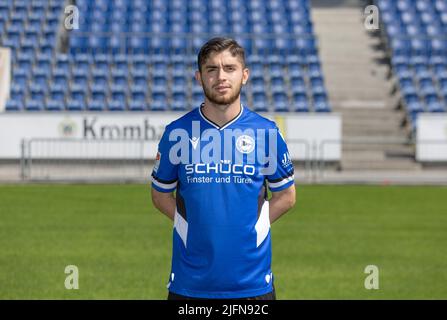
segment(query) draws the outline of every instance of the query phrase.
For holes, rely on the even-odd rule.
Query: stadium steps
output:
[[[325,75],[326,86],[329,93],[330,102],[335,111],[341,108],[367,104],[382,107],[388,106],[387,94],[392,86],[387,79],[388,68],[383,62],[386,56],[384,51],[373,49],[380,46],[380,39],[374,36],[364,28],[364,19],[361,6],[355,7],[350,6],[346,7],[342,6],[334,7],[313,7],[312,14],[319,45],[323,71]]]
[[[369,160],[359,160],[355,159],[353,160],[344,160],[342,165],[342,169],[346,171],[349,167],[349,171],[362,170],[407,170],[405,171],[412,170],[421,170],[421,166],[417,163],[410,159],[388,159],[379,161]]]
[[[388,77],[389,69],[381,40],[374,32],[365,29],[363,11],[366,6],[362,1],[341,1],[335,6],[333,1],[322,1],[313,2],[313,9],[312,13],[316,33],[319,40],[320,55],[327,89],[329,93],[329,98],[334,111],[341,113],[343,121],[342,134],[344,140],[341,166],[341,170],[417,170],[421,166],[414,161],[414,148],[408,143],[409,131],[404,125],[405,113],[394,109],[396,97],[391,96],[392,84]],[[352,140],[365,141],[353,143]]]
[[[396,169],[405,170],[416,170],[421,168],[419,164],[415,161],[415,151],[414,147],[409,140],[410,132],[403,124],[405,116],[404,111],[397,111],[389,108],[385,109],[365,108],[362,109],[353,108],[349,109],[342,109],[343,124],[342,131],[343,137],[346,138],[342,147],[343,153],[341,168],[345,170],[361,170],[365,169],[384,170],[392,170]]]

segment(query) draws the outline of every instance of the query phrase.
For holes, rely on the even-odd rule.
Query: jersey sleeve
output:
[[[177,185],[178,177],[178,165],[172,164],[169,158],[169,152],[171,144],[169,140],[169,131],[167,126],[158,146],[158,150],[154,167],[152,172],[151,179],[153,188],[160,192],[171,192],[175,190]]]
[[[270,191],[275,192],[283,190],[289,187],[294,184],[294,169],[286,143],[282,135],[276,126],[277,134],[277,139],[276,150],[273,150],[275,155],[276,163],[276,169],[274,173],[270,175],[266,176],[268,183]]]

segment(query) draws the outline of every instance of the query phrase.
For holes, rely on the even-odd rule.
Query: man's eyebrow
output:
[[[212,68],[216,68],[219,66],[217,65],[206,65],[205,68],[208,69]],[[235,67],[238,65],[236,64],[225,64],[224,67]]]

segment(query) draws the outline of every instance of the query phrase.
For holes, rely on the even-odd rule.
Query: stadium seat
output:
[[[297,92],[299,93],[294,93],[293,98],[293,111],[298,112],[309,112],[310,110],[308,102],[308,100],[305,93]]]
[[[67,103],[67,110],[70,111],[84,111],[85,109],[85,103],[81,101],[77,100],[69,100]]]
[[[111,111],[124,111],[126,110],[126,106],[125,101],[113,100],[108,102],[108,110]]]
[[[426,103],[428,112],[446,112],[446,107],[441,101],[436,94],[428,94],[424,97],[425,103]]]
[[[183,111],[187,110],[187,106],[186,104],[187,98],[185,93],[183,92],[178,92],[173,94],[173,100],[171,105],[171,109],[174,111]]]
[[[19,111],[23,111],[24,109],[23,103],[22,101],[24,100],[8,100],[6,104],[5,109],[7,111],[12,111],[16,112]]]
[[[104,111],[105,109],[105,100],[95,100],[91,99],[87,101],[87,110],[90,111]]]
[[[146,111],[147,109],[147,104],[145,102],[139,101],[131,101],[129,104],[129,110],[132,111]]]
[[[28,111],[40,111],[44,110],[44,104],[43,99],[41,100],[26,100],[25,105],[25,110]]]
[[[324,93],[316,93],[314,92],[313,96],[314,106],[314,110],[317,112],[329,112],[332,110],[331,109],[327,100],[327,95]]]
[[[35,90],[27,94],[15,92],[15,98],[43,101],[42,111],[58,103],[64,103],[63,110],[75,111],[90,110],[127,110],[132,105],[132,110],[148,110],[148,104],[138,106],[137,101],[149,100],[151,110],[187,110],[203,100],[203,94],[192,78],[192,73],[197,67],[197,51],[212,34],[232,33],[245,48],[251,72],[250,82],[244,89],[241,98],[245,104],[253,101],[252,94],[270,89],[272,94],[257,102],[259,110],[267,110],[270,105],[279,110],[295,108],[283,103],[283,97],[277,104],[273,99],[276,94],[314,93],[314,84],[307,90],[304,77],[323,78],[318,56],[316,40],[313,29],[308,0],[276,2],[214,1],[192,0],[187,6],[181,0],[157,1],[135,0],[131,2],[120,0],[76,0],[80,13],[80,22],[85,28],[69,32],[67,53],[58,52],[58,44],[64,44],[63,39],[58,39],[57,28],[64,9],[63,1],[34,0],[30,2],[18,0],[8,0],[6,5],[0,4],[0,15],[1,45],[12,48],[13,62],[19,64],[26,72],[13,70],[13,83],[25,87],[38,84],[45,88],[43,96]],[[425,16],[413,27],[403,29],[411,33],[424,32],[434,34],[440,30],[442,15],[437,23],[423,24]],[[431,41],[425,53],[437,52],[440,56],[444,55],[445,47],[443,42]],[[144,87],[151,90],[153,96],[144,98],[141,91],[131,89]],[[439,63],[436,68],[430,68],[434,76],[442,75],[442,67]],[[430,14],[430,6],[418,5]],[[112,90],[112,86],[121,86],[124,91]],[[323,82],[317,91],[325,92]],[[152,100],[158,93],[164,93],[162,97]],[[102,107],[94,106],[100,101],[105,102]],[[409,51],[414,44],[419,51],[417,44],[409,42]],[[146,31],[156,36],[146,37]],[[230,9],[227,13],[222,8]]]
[[[65,86],[57,84],[53,84],[50,88],[50,99],[54,101],[58,101],[60,103],[64,103],[65,93],[67,88]]]
[[[274,92],[273,95],[274,107],[274,111],[277,112],[288,112],[289,110],[289,106],[288,99],[285,93],[283,92]]]
[[[47,100],[45,106],[45,110],[50,111],[62,111],[65,109],[65,105],[63,101]]]

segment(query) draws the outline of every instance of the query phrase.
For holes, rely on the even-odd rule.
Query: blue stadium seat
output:
[[[295,76],[290,79],[291,89],[293,94],[298,93],[304,93],[308,90],[306,90],[306,85],[304,79],[301,77],[297,77]]]
[[[17,84],[12,84],[11,89],[11,94],[10,98],[13,100],[19,100],[23,101],[23,98],[24,100],[26,94],[25,87],[20,85],[16,83]]]
[[[108,110],[111,111],[124,111],[126,110],[126,106],[125,101],[115,100],[113,100],[108,102]]]
[[[408,113],[412,123],[414,129],[416,123],[416,119],[418,114],[425,111],[423,106],[417,94],[408,94],[407,96],[406,94],[404,101],[404,105]]]
[[[187,106],[186,104],[187,98],[185,93],[183,92],[177,92],[173,94],[173,98],[171,106],[171,109],[175,111],[185,111],[187,110]]]
[[[317,112],[330,112],[331,110],[330,105],[329,105],[326,93],[322,92],[320,93],[316,93],[314,92],[313,96],[314,106],[314,110]]]
[[[94,85],[91,85],[91,99],[95,101],[100,101],[104,104],[107,98],[107,92],[108,90],[107,85],[96,84],[92,84]]]
[[[268,73],[269,73],[271,77],[280,77],[284,76],[284,72],[281,64],[279,63],[270,63],[268,67]]]
[[[66,91],[67,90],[66,86],[61,85],[57,84],[53,84],[50,88],[50,98],[51,100],[60,102],[64,102]]]
[[[42,111],[44,108],[44,103],[43,99],[41,100],[26,100],[25,103],[25,110],[28,111]]]
[[[126,100],[126,91],[122,86],[118,85],[112,85],[110,90],[111,94],[110,93],[112,101],[116,101],[123,102],[123,104]]]
[[[53,69],[53,75],[52,80],[53,84],[59,85],[62,86],[67,87],[69,83],[68,80],[68,75],[62,70],[57,69]]]
[[[436,94],[436,91],[433,80],[430,78],[422,78],[419,82],[419,84],[420,92],[425,95],[434,94]]]
[[[65,106],[63,102],[54,100],[47,100],[45,106],[45,110],[50,111],[61,111],[65,110]]]
[[[273,95],[274,107],[274,111],[277,112],[288,112],[289,110],[289,104],[288,99],[285,93],[283,92],[274,92]]]
[[[108,83],[108,73],[107,75],[108,70],[94,70],[92,73],[92,78],[91,76],[92,81],[94,84],[99,86],[106,87]]]
[[[303,65],[313,63],[319,63],[316,40],[313,31],[308,0],[276,2],[234,0],[230,2],[220,1],[191,0],[186,6],[182,0],[160,1],[134,0],[130,2],[123,0],[77,0],[82,28],[68,33],[68,54],[57,52],[57,28],[64,9],[63,1],[34,0],[30,2],[19,0],[7,0],[7,5],[0,4],[0,29],[4,35],[1,40],[2,44],[13,48],[13,63],[21,66],[27,72],[13,70],[13,83],[25,88],[29,86],[31,91],[14,92],[14,99],[25,99],[42,101],[42,110],[54,105],[66,102],[66,110],[74,111],[91,110],[128,110],[148,110],[149,106],[137,102],[145,100],[144,95],[134,88],[151,88],[152,95],[150,101],[150,110],[186,110],[191,107],[190,102],[198,103],[203,101],[202,90],[191,76],[191,71],[197,68],[196,56],[198,50],[213,32],[217,34],[232,33],[245,48],[251,72],[250,82],[242,91],[243,104],[254,101],[254,94],[271,89],[273,95],[288,95],[289,80],[292,93],[305,93]],[[417,21],[417,26],[402,29],[411,33],[423,32],[435,34],[442,25],[442,16],[432,22],[424,16]],[[288,105],[282,106],[282,97],[277,105],[270,95],[258,103],[258,110],[267,110],[269,106],[292,110]],[[427,50],[443,53],[442,43],[431,42]],[[441,65],[435,68],[430,67],[434,81],[440,82],[435,77],[443,73]],[[320,76],[321,70],[309,65],[309,76]],[[44,93],[32,91],[31,86],[44,86]],[[142,34],[150,31],[154,36],[148,38]],[[105,102],[102,107],[94,106],[100,101]],[[294,63],[298,67],[288,66],[288,62]],[[173,36],[165,37],[167,32],[172,32]],[[122,90],[113,90],[117,86],[121,86]],[[221,8],[228,9],[226,14]]]
[[[310,110],[308,100],[305,93],[294,93],[293,96],[293,108],[292,106],[293,111],[298,112],[309,112]]]
[[[439,85],[440,89],[443,94],[446,93],[447,93],[447,78],[441,78],[439,81]]]
[[[434,94],[429,94],[425,95],[424,100],[427,106],[427,110],[430,112],[446,112],[446,108],[445,104],[441,103],[441,102],[437,95],[433,93]]]
[[[32,100],[41,102],[42,100],[43,102],[46,96],[46,87],[42,85],[33,83],[35,84],[33,84],[30,85],[30,96]]]
[[[71,90],[70,95],[71,93],[71,99],[74,101],[78,101],[82,103],[84,103],[86,102],[87,94],[84,86],[75,84],[71,86]]]
[[[299,77],[303,77],[304,73],[300,63],[298,62],[290,62],[288,65],[288,72],[290,77],[295,77],[293,78]]]
[[[309,77],[314,78],[321,78],[323,77],[323,73],[321,69],[321,67],[319,63],[310,63],[308,67],[308,73]]]
[[[323,78],[319,77],[314,77],[310,78],[310,83],[311,89],[314,94],[320,94],[325,93],[324,81]]]
[[[187,79],[183,76],[175,76],[172,80],[172,91],[175,92],[186,92],[188,88],[187,87]]]
[[[284,79],[280,76],[276,76],[271,78],[271,88],[272,92],[285,92],[285,84]]]
[[[268,100],[264,92],[255,92],[257,93],[253,93],[253,106],[255,111],[262,112],[267,112],[268,110],[268,104],[267,102]]]
[[[147,87],[143,86],[133,86],[131,89],[130,96],[131,94],[131,99],[134,101],[144,102],[146,101],[146,97]]]
[[[152,82],[151,80],[152,86],[152,90],[155,91],[165,91],[167,87],[167,80],[165,76],[163,75],[159,75],[161,76],[156,76],[152,77]]]
[[[69,100],[67,103],[67,110],[70,111],[84,111],[85,109],[85,102],[77,100]]]
[[[264,78],[262,77],[253,77],[249,83],[250,85],[251,83],[252,91],[255,92],[265,92],[265,85]]]
[[[87,105],[87,110],[90,111],[104,111],[105,109],[105,100],[88,100]]]
[[[8,100],[6,104],[5,109],[7,111],[22,111],[24,110],[24,106],[22,100]]]
[[[129,110],[132,111],[147,111],[147,106],[146,102],[140,101],[131,101],[129,104]]]

